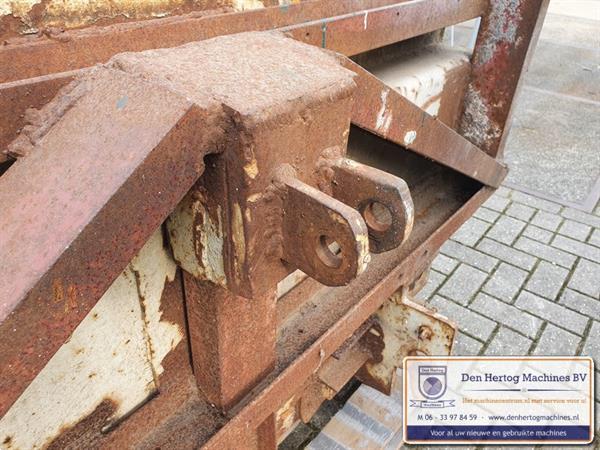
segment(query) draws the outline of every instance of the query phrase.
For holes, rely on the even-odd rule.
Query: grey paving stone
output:
[[[510,202],[510,200],[504,197],[497,194],[493,194],[487,201],[483,203],[483,206],[498,212],[503,212],[506,208]]]
[[[563,251],[522,236],[515,243],[514,247],[527,253],[557,264],[570,269],[574,264],[576,260],[576,257]]]
[[[487,233],[485,237],[491,238],[505,244],[510,245],[514,242],[525,226],[527,224],[520,220],[503,215],[498,220]]]
[[[545,356],[568,356],[575,355],[581,338],[578,336],[555,326],[549,323],[544,330],[541,337],[534,350],[533,354]]]
[[[511,197],[514,202],[518,202],[537,209],[541,209],[551,213],[558,213],[561,209],[561,205],[542,199],[536,197],[519,191],[514,190]]]
[[[516,356],[527,355],[532,342],[531,340],[509,329],[502,327],[495,336],[485,351],[485,355],[502,356]]]
[[[484,344],[464,334],[459,331],[455,337],[452,353],[453,355],[462,356],[474,356],[478,355]]]
[[[600,318],[600,301],[567,288],[564,291],[560,298],[559,303],[563,304],[590,317]]]
[[[508,208],[505,212],[506,215],[528,222],[536,211],[535,209],[525,205],[518,203],[513,202]]]
[[[513,190],[505,186],[502,186],[498,187],[494,194],[502,197],[509,198],[511,197]]]
[[[432,269],[433,269],[444,274],[448,274],[453,271],[458,264],[458,261],[442,254],[438,254],[432,263]]]
[[[600,299],[600,264],[595,263],[584,259],[580,259],[570,280],[568,286],[580,292],[597,299]]]
[[[466,305],[479,289],[487,277],[486,273],[465,264],[461,264],[446,281],[439,290],[438,293],[463,305]]]
[[[534,293],[542,296],[554,301],[569,274],[569,271],[566,269],[545,261],[541,261],[538,265],[529,279],[525,288]]]
[[[454,321],[458,326],[460,331],[483,341],[487,340],[492,333],[496,326],[495,322],[468,309],[436,294],[429,304],[434,307],[443,315]]]
[[[553,232],[557,230],[559,226],[563,219],[558,215],[546,212],[547,211],[538,211],[530,223],[539,227]]]
[[[490,224],[482,220],[475,218],[471,218],[465,222],[451,237],[451,239],[468,246],[474,246],[481,238],[489,228]]]
[[[507,141],[505,156],[505,160],[510,168],[507,181],[561,200],[581,203],[587,196],[600,172],[597,149],[598,135],[596,128],[586,119],[600,115],[600,105],[593,103],[584,103],[568,97],[558,97],[526,86],[521,92],[515,106],[515,117],[519,118],[513,122]],[[516,191],[511,197],[515,200]]]
[[[593,61],[597,61],[598,52],[589,47],[583,48],[579,46],[564,45],[564,37],[558,42],[550,42],[541,38],[535,50],[535,57],[527,71],[526,84],[531,85],[554,92],[593,100],[600,101],[600,87],[597,82],[597,73],[590,68],[595,67]],[[600,20],[600,10],[597,6],[595,10],[589,9],[589,16]],[[569,0],[563,1],[559,0],[550,2],[554,5],[558,3],[567,4],[577,4],[577,1]],[[578,44],[591,43],[589,38]],[[580,3],[591,3],[585,0]],[[589,70],[582,70],[585,66]]]
[[[428,299],[432,296],[435,291],[441,284],[446,278],[446,276],[433,270],[431,270],[429,274],[428,280],[426,284],[422,290],[417,293],[417,297],[424,299]]]
[[[598,247],[600,247],[600,229],[594,229],[588,241],[588,243],[594,245]]]
[[[590,356],[594,359],[595,365],[596,370],[600,369],[600,322],[594,321],[587,337],[584,345],[582,351],[581,356]],[[597,378],[599,373],[596,373]]]
[[[471,265],[479,269],[487,272],[491,272],[498,262],[498,260],[454,241],[448,240],[442,245],[440,252],[446,255],[454,258],[460,261]]]
[[[469,307],[485,316],[516,330],[525,335],[534,338],[537,334],[543,322],[542,320],[516,308],[482,293],[480,293]]]
[[[526,278],[528,273],[526,271],[505,263],[501,263],[491,277],[482,288],[483,291],[500,299],[509,303],[513,300]]]
[[[568,238],[564,236],[557,235],[554,239],[551,244],[552,246],[566,251],[574,254],[591,260],[600,262],[600,248],[587,244]]]
[[[581,336],[588,322],[587,317],[566,308],[558,304],[542,298],[536,295],[526,291],[522,291],[519,295],[515,303],[518,308],[527,311],[575,333]]]
[[[523,232],[522,235],[541,242],[545,244],[549,244],[554,234],[551,232],[535,226],[533,225],[528,225]]]
[[[600,228],[600,217],[578,210],[570,208],[566,208],[560,213],[563,217],[574,220],[578,222],[584,223],[591,226],[595,228]]]
[[[500,213],[484,207],[482,206],[474,213],[474,217],[484,220],[488,222],[493,223],[500,215]]]
[[[558,232],[561,234],[573,239],[581,241],[585,241],[590,233],[591,227],[585,224],[566,219],[561,226]]]
[[[484,238],[477,246],[477,249],[487,254],[492,255],[496,258],[527,270],[530,270],[534,265],[536,261],[536,257],[492,240]]]

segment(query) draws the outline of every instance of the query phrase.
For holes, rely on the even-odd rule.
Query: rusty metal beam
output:
[[[357,73],[357,100],[354,104],[352,122],[358,126],[375,134],[433,160],[491,187],[498,187],[506,175],[507,171],[506,167],[485,153],[446,125],[432,117],[354,62],[344,59],[345,66]]]
[[[371,8],[361,5],[361,9],[347,14],[292,26],[282,29],[291,32],[292,37],[302,41],[338,52],[347,56],[351,56],[427,33],[480,16],[485,12],[487,2],[474,0],[457,2],[429,0],[405,0],[394,4]]]
[[[27,39],[0,47],[0,111],[11,112],[7,120],[0,122],[0,153],[26,123],[23,113],[29,108],[39,108],[45,104],[44,98],[69,82],[82,68],[106,61],[116,53],[156,48],[172,47],[191,41],[251,30],[279,29],[304,42],[334,50],[350,56],[482,15],[486,10],[487,0],[469,0],[456,4],[431,0],[404,1],[390,0],[367,0],[359,2],[348,0],[320,0],[282,7],[273,7],[240,13],[220,13],[198,17],[193,15],[174,18],[114,25],[86,30],[73,30],[63,33],[60,41],[44,37]]]
[[[11,375],[0,378],[0,417],[4,413],[79,323],[203,171],[203,155],[214,149],[214,139],[223,132],[218,126],[220,105],[213,105],[212,116],[187,100],[164,89],[118,71],[100,69],[72,89],[70,97],[58,98],[52,106],[67,101],[62,107],[63,114],[47,118],[40,128],[61,122],[45,134],[39,134],[37,143],[25,142],[21,145],[34,145],[34,150],[29,156],[18,162],[0,179],[0,202],[4,207],[0,222],[0,267],[4,280],[0,287],[0,366],[0,373]],[[205,127],[206,133],[195,133],[199,126]]]
[[[445,241],[494,191],[489,188],[482,188],[441,226],[404,259],[392,270],[384,276],[362,297],[358,294],[352,295],[352,285],[342,289],[351,297],[354,304],[336,323],[316,339],[307,349],[272,380],[270,384],[257,394],[220,430],[205,444],[204,448],[213,449],[234,448],[246,439],[249,430],[254,430],[274,411],[278,409],[293,393],[289,391],[291,386],[302,387],[304,381],[321,367],[323,360],[335,352],[352,333],[374,313],[386,299],[390,297],[400,286],[415,278],[428,264],[422,255],[433,255]],[[378,259],[391,258],[388,254],[374,255],[375,267]],[[363,276],[369,277],[369,269]]]
[[[199,387],[210,402],[223,411],[228,411],[261,380],[274,368],[276,355],[275,350],[276,333],[275,294],[271,293],[258,298],[248,299],[237,296],[228,291],[209,282],[198,280],[184,271],[184,282],[190,337],[190,348],[195,376]]]
[[[550,0],[512,0],[508,1],[491,1],[489,9],[482,20],[472,59],[472,71],[471,80],[466,92],[464,112],[461,122],[460,133],[492,157],[501,156],[503,144],[509,131],[510,115],[513,109],[513,101],[518,91],[522,72],[526,69],[527,63],[537,42],[548,6]]]
[[[106,61],[115,54],[127,51],[138,51],[155,48],[174,47],[188,42],[247,31],[260,31],[293,27],[292,34],[300,39],[349,55],[358,53],[479,16],[485,12],[487,0],[464,0],[460,2],[440,2],[436,0],[366,0],[359,2],[352,0],[317,0],[236,13],[223,13],[183,16],[175,18],[112,25],[100,28],[65,31],[58,40],[45,37],[26,39],[0,47],[0,82],[31,78],[51,73],[70,71]]]
[[[61,88],[72,82],[77,72],[67,72],[65,73],[48,75],[36,78],[11,82],[0,85],[0,164],[6,156],[2,151],[23,131],[23,125],[31,120],[27,115],[27,110],[31,108],[39,110],[51,100]]]
[[[116,56],[110,65],[93,70],[39,112],[40,124],[11,144],[11,149],[26,154],[0,180],[0,199],[6,207],[0,222],[0,268],[8,281],[0,286],[0,334],[11,338],[0,341],[0,372],[13,374],[1,380],[0,415],[2,415],[61,345],[154,231],[165,219],[204,171],[204,156],[227,147],[226,170],[213,172],[225,180],[224,205],[226,223],[215,233],[228,233],[227,248],[216,252],[217,259],[230,255],[225,267],[211,267],[217,279],[226,276],[228,285],[252,298],[255,291],[248,287],[249,265],[261,267],[262,255],[253,255],[254,248],[244,245],[254,239],[278,239],[276,235],[263,236],[265,229],[254,220],[254,229],[250,225],[248,181],[256,179],[255,194],[271,183],[273,156],[279,154],[280,142],[273,138],[273,120],[278,119],[286,125],[279,128],[303,137],[297,140],[298,149],[306,149],[305,135],[313,134],[314,161],[325,146],[343,145],[351,107],[352,74],[341,67],[333,56],[275,33],[253,33],[193,44],[180,48]],[[304,71],[296,71],[296,82],[283,90],[271,83],[275,73],[284,78],[297,68],[298,61],[304,62]],[[330,127],[311,134],[321,124],[299,115],[311,103],[315,115],[323,110]],[[222,58],[230,58],[232,67],[242,51],[250,63],[226,76],[222,72]],[[261,269],[268,274],[257,281],[275,287],[276,270],[286,271],[278,257],[272,258],[279,266]],[[202,73],[178,70],[190,61],[204,66]],[[234,170],[239,188],[227,185]],[[48,171],[49,157],[58,162]],[[253,155],[253,145],[266,151]],[[239,89],[239,79],[245,79],[245,89]],[[294,116],[295,128],[285,121]],[[206,93],[219,79],[218,88]],[[283,104],[287,107],[286,111],[273,107]],[[318,81],[324,88],[314,90]]]

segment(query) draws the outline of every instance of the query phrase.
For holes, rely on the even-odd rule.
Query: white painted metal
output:
[[[165,282],[174,280],[176,266],[169,254],[163,247],[161,230],[159,228],[72,334],[68,342],[63,345],[0,421],[0,448],[9,448],[4,442],[10,436],[10,448],[26,449],[41,448],[49,443],[63,430],[75,424],[88,415],[104,400],[112,400],[118,408],[104,426],[109,426],[135,409],[157,390],[157,378],[162,372],[161,360],[182,340],[183,332],[177,325],[161,320],[160,301]]]

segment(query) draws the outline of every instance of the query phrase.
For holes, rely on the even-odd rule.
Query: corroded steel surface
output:
[[[357,73],[357,94],[358,100],[355,104],[352,119],[353,123],[371,132],[436,161],[492,187],[498,187],[506,175],[507,171],[506,167],[482,151],[458,133],[431,116],[352,61],[344,60],[345,66]]]
[[[402,179],[381,170],[344,158],[334,160],[327,167],[331,172],[332,196],[360,211],[365,221],[369,235],[369,248],[371,252],[380,253],[397,247],[407,240],[412,230],[414,219],[414,207],[408,186]]]
[[[275,293],[267,293],[249,300],[235,295],[223,288],[206,281],[200,281],[184,271],[184,280],[187,314],[189,325],[190,349],[196,382],[210,403],[216,406],[219,410],[228,411],[274,368],[276,355]]]
[[[308,275],[326,285],[345,285],[365,270],[370,257],[369,252],[367,228],[359,212],[347,205],[338,201],[290,176],[280,179],[284,187],[283,220],[283,258]],[[339,247],[339,254],[329,247],[334,241]]]
[[[394,384],[396,369],[402,366],[403,360],[405,356],[434,355],[450,355],[457,327],[446,318],[412,301],[401,291],[390,297],[375,314],[376,319],[379,326],[376,331],[383,347],[380,357],[366,363],[358,375],[363,382],[389,395]]]
[[[135,24],[122,24],[80,31],[76,30],[60,33],[58,37],[46,36],[12,43],[0,48],[0,83],[33,78],[28,82],[23,81],[17,86],[0,84],[0,111],[22,110],[43,105],[42,98],[28,95],[29,84],[50,90],[55,86],[66,84],[73,73],[63,73],[105,61],[115,54],[124,51],[138,51],[150,48],[172,47],[194,40],[201,40],[221,35],[251,30],[286,29],[295,39],[352,55],[482,15],[488,2],[481,0],[470,0],[457,5],[432,0],[401,2],[394,0],[320,0],[300,5],[273,7],[240,13],[218,13],[164,20],[147,21]],[[20,115],[13,115],[10,121],[1,123],[0,150],[16,135],[20,127],[28,122]],[[430,8],[436,8],[437,14],[429,15]],[[416,18],[429,17],[424,23]],[[386,30],[383,34],[379,30],[383,25]]]
[[[0,200],[4,206],[1,222],[0,249],[0,267],[6,278],[0,287],[0,333],[8,338],[0,340],[0,372],[12,374],[0,380],[0,416],[7,410],[16,398],[55,352],[162,221],[203,170],[203,154],[214,149],[212,142],[219,130],[220,106],[209,103],[203,112],[187,100],[157,85],[153,86],[121,71],[106,68],[95,71],[49,105],[51,109],[61,103],[69,103],[56,110],[64,114],[49,116],[33,139],[24,135],[14,145],[32,149],[31,154],[17,163],[0,178]],[[48,170],[48,155],[60,163]],[[200,123],[208,132],[201,135],[194,132]]]
[[[9,143],[16,138],[18,133],[27,132],[26,127],[35,129],[35,123],[39,123],[37,111],[47,104],[58,92],[62,88],[75,79],[75,73],[64,73],[59,76],[42,76],[35,80],[24,80],[3,84],[0,88],[0,101],[2,105],[0,109],[0,151],[0,163],[9,156],[4,153]]]
[[[294,4],[233,13],[229,12],[209,11],[203,14],[194,14],[168,19],[160,19],[66,31],[56,36],[45,36],[15,39],[0,48],[0,81],[4,82],[40,76],[46,74],[73,70],[106,61],[115,54],[128,51],[139,51],[156,48],[174,47],[193,41],[202,40],[222,35],[251,31],[265,31],[316,20],[380,6],[397,2],[397,0],[368,0],[358,3],[354,0],[317,0],[298,5]]]
[[[22,135],[10,147],[30,155],[17,162],[0,180],[0,194],[7,206],[2,217],[1,265],[9,280],[0,287],[2,330],[12,337],[0,343],[1,367],[11,368],[14,377],[3,379],[1,414],[5,411],[86,314],[151,233],[160,224],[204,169],[203,155],[229,149],[223,161],[230,165],[229,175],[237,168],[242,178],[257,179],[259,167],[266,170],[253,192],[231,188],[227,203],[244,207],[237,216],[234,207],[225,222],[231,264],[227,265],[228,285],[241,290],[250,282],[247,268],[259,263],[245,243],[263,236],[265,229],[255,225],[254,232],[242,223],[242,215],[253,214],[246,196],[258,193],[270,183],[270,170],[261,163],[269,156],[265,143],[270,140],[276,153],[279,141],[267,132],[273,120],[283,120],[285,111],[270,107],[295,98],[300,106],[310,101],[316,77],[326,86],[335,80],[343,99],[352,85],[351,74],[340,66],[334,57],[280,35],[255,33],[189,45],[176,50],[156,51],[138,55],[120,55],[106,68],[98,68],[62,94],[40,114],[45,119],[36,130]],[[248,131],[265,121],[263,135],[255,133],[264,152],[257,156],[243,146],[227,147],[226,132],[238,119]],[[302,59],[312,68],[296,74],[296,83],[266,83],[278,74],[284,80]],[[233,67],[241,50],[249,54],[248,65],[224,78],[223,68]],[[47,152],[64,162],[51,171],[46,170]],[[341,127],[338,134],[320,134],[338,145],[344,133]],[[204,72],[184,70],[204,60]],[[266,235],[267,242],[275,237],[274,246],[280,242],[275,233]],[[313,101],[317,101],[328,92],[317,92]],[[298,56],[286,65],[288,54]],[[259,282],[268,282],[274,275],[267,275]],[[340,103],[349,111],[347,98]],[[202,135],[191,131],[202,127]],[[348,121],[341,116],[340,126]],[[287,114],[297,113],[293,107]]]
[[[192,15],[166,20],[156,20],[63,32],[60,39],[44,37],[21,40],[9,43],[0,49],[0,81],[5,82],[82,68],[106,61],[115,54],[127,51],[139,51],[153,48],[174,47],[191,41],[205,39],[221,35],[252,31],[295,28],[289,30],[294,37],[322,46],[325,36],[325,47],[350,55],[438,29],[442,27],[476,17],[484,13],[487,2],[483,0],[467,0],[458,5],[434,0],[408,1],[388,0],[319,0],[302,4],[266,8],[245,12],[208,14],[198,17]],[[376,13],[387,26],[387,32],[379,34],[378,22],[369,24],[367,15]],[[429,21],[423,26],[417,18],[427,16]],[[436,8],[437,15],[428,15],[431,8]],[[354,41],[358,31],[362,40]],[[344,23],[338,29],[335,24],[339,21]],[[328,24],[323,31],[322,24]],[[345,49],[339,46],[343,41]]]
[[[535,45],[550,0],[503,0],[490,2],[490,9],[482,20],[472,59],[473,69],[465,100],[465,107],[460,128],[461,134],[487,153],[495,157],[501,149],[499,145],[508,132],[507,125],[514,97],[517,91],[522,72],[526,65],[526,61]]]
[[[70,29],[147,19],[182,15],[194,11],[215,10],[219,9],[228,10],[243,9],[246,3],[249,9],[263,7],[262,2],[255,0],[209,0],[201,3],[182,0],[118,0],[114,1],[98,0],[92,2],[83,0],[16,0],[9,2],[0,3],[0,39],[5,40],[20,36],[40,34],[60,38],[60,34],[66,29]]]
[[[90,70],[39,113],[29,112],[12,121],[0,136],[7,143],[25,122],[30,123],[9,146],[10,156],[22,156],[0,180],[0,200],[9,207],[0,221],[0,268],[10,281],[0,288],[1,335],[11,337],[0,342],[0,372],[12,374],[0,380],[0,417],[14,401],[165,218],[164,241],[179,265],[174,282],[166,283],[161,307],[187,334],[164,358],[164,373],[154,378],[159,393],[120,423],[111,422],[119,403],[107,397],[90,414],[52,438],[51,446],[62,447],[76,441],[87,446],[189,447],[206,444],[206,448],[274,448],[284,417],[308,419],[323,399],[329,397],[369,358],[382,352],[381,325],[372,327],[375,313],[394,292],[420,284],[438,248],[493,191],[505,174],[504,166],[357,65],[314,48],[324,47],[352,55],[484,14],[489,2],[482,0],[456,2],[367,0],[363,2],[323,0],[232,14],[222,12],[72,31],[51,30],[42,36],[10,41],[0,51],[0,69],[2,100],[18,111],[45,104],[44,88],[57,89],[77,73],[56,73],[89,66],[122,51],[175,46],[184,42],[251,29],[285,28],[295,39],[315,45],[309,47],[272,33],[232,36],[176,48],[115,56],[107,65]],[[470,91],[486,82],[485,51],[492,49],[494,67],[509,79],[496,94],[489,81],[485,96],[500,112],[493,118],[503,131],[534,27],[539,0],[494,3],[480,33]],[[387,349],[431,344],[437,332],[425,316],[404,331],[408,335]],[[526,44],[508,48],[505,37],[490,39],[492,27],[510,35],[512,23]],[[461,101],[455,98],[443,121],[455,125]],[[436,95],[443,97],[463,89],[449,86]],[[364,339],[347,339],[359,330],[369,330]],[[289,285],[278,291],[277,284],[292,272]],[[378,387],[389,385],[389,379],[378,374]],[[520,12],[500,17],[497,8]],[[455,73],[465,75],[471,65],[465,64]],[[58,163],[48,170],[49,154]],[[369,166],[345,160],[349,156]]]
[[[227,426],[220,430],[205,444],[205,448],[212,449],[234,448],[236,444],[245,440],[249,430],[255,429],[270,413],[284,404],[289,397],[291,386],[302,387],[304,381],[321,366],[323,359],[330,355],[365,321],[377,310],[384,300],[393,294],[401,284],[416,277],[423,269],[418,262],[423,253],[433,255],[446,239],[451,234],[493,193],[493,189],[483,188],[456,213],[425,240],[393,269],[381,278],[373,276],[378,272],[376,268],[379,259],[395,259],[390,255],[384,254],[375,256],[372,264],[373,272],[369,268],[362,278],[370,281],[370,288],[357,290],[354,283],[334,293],[347,299],[347,304],[352,305],[337,321],[316,339],[299,355],[290,363],[286,361],[283,370],[274,372],[268,379],[269,384],[261,390],[228,422]]]

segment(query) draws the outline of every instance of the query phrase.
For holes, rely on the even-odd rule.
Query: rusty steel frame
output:
[[[66,72],[104,62],[117,53],[178,46],[188,42],[202,40],[218,36],[243,32],[273,30],[289,31],[296,39],[341,53],[349,56],[435,30],[483,15],[486,11],[487,0],[463,0],[459,6],[450,3],[433,0],[365,0],[358,2],[351,0],[310,0],[305,3],[277,6],[245,12],[204,14],[199,17],[193,14],[164,20],[154,20],[114,25],[101,28],[65,31],[59,39],[45,38],[23,38],[0,48],[0,83],[38,77],[52,73]],[[373,26],[370,31],[364,27],[365,15]]]
[[[289,390],[291,386],[302,387],[306,379],[320,367],[324,358],[334,353],[354,331],[360,327],[380,306],[390,296],[403,284],[407,284],[418,276],[427,267],[428,262],[423,260],[423,254],[434,255],[449,236],[457,230],[494,191],[489,188],[483,188],[475,195],[458,211],[395,268],[379,281],[363,296],[356,299],[356,303],[329,329],[296,359],[280,373],[228,422],[226,426],[216,433],[203,448],[212,449],[234,448],[236,443],[243,442],[247,437],[248,430],[256,429],[269,416],[269,412],[277,410],[293,393]],[[387,257],[381,254],[380,258]]]
[[[385,85],[350,60],[343,63],[357,75],[358,98],[351,116],[353,124],[482,183],[449,217],[442,217],[429,235],[407,240],[408,247],[374,255],[365,273],[345,287],[329,288],[318,295],[346,299],[347,310],[341,309],[335,321],[306,341],[307,347],[290,354],[279,354],[269,362],[259,361],[253,379],[265,378],[253,388],[231,393],[223,405],[228,419],[221,429],[222,423],[206,424],[207,434],[215,433],[205,444],[206,448],[235,448],[241,442],[254,442],[257,448],[275,447],[275,412],[303,387],[317,370],[400,286],[408,286],[423,274],[441,245],[492,194],[507,172],[498,160],[507,131],[512,103],[524,67],[540,28],[548,0],[517,0],[508,17],[499,17],[495,3],[479,0],[457,3],[423,0],[403,2],[376,0],[362,2],[358,11],[354,2],[325,0],[249,12],[194,16],[109,26],[95,30],[68,31],[60,40],[40,38],[11,43],[0,49],[0,104],[3,110],[21,111],[45,105],[54,92],[80,74],[82,69],[123,51],[175,46],[185,42],[249,30],[282,29],[297,39],[350,56],[482,15],[483,19],[473,58],[473,68],[459,134],[429,116],[392,90],[387,93],[389,122],[383,130],[376,117]],[[148,238],[204,172],[203,156],[216,151],[215,143],[229,126],[211,118],[182,101],[171,113],[172,122],[157,121],[153,138],[110,184],[91,194],[77,231],[66,218],[69,213],[41,203],[48,191],[39,191],[22,180],[35,179],[51,189],[64,189],[71,173],[80,172],[83,176],[71,178],[73,191],[81,181],[102,169],[108,178],[115,169],[110,163],[97,168],[98,154],[82,152],[75,159],[59,141],[55,145],[60,164],[48,172],[46,155],[34,152],[0,178],[0,199],[8,208],[0,221],[2,228],[0,257],[11,281],[3,286],[0,333],[11,338],[0,343],[0,373],[11,373],[10,380],[1,379],[0,418]],[[0,146],[12,141],[23,123],[11,119],[8,132],[3,125]],[[42,235],[52,251],[40,256],[33,270],[25,268],[40,251],[37,245]],[[201,123],[215,131],[207,137],[194,134],[191,125]],[[90,127],[88,145],[111,131]],[[120,142],[104,149],[107,162],[120,152]],[[39,298],[54,298],[49,310],[35,310]],[[11,230],[11,224],[27,223],[27,216],[39,219],[22,230]],[[180,174],[176,181],[151,176],[164,171]],[[273,317],[269,324],[291,325],[283,317]],[[30,203],[14,202],[12,196],[20,192]],[[250,321],[261,320],[259,307],[248,316]],[[483,116],[474,116],[475,106],[484,103]],[[509,36],[498,31],[514,25],[515,33]],[[18,234],[22,254],[13,249]],[[81,204],[74,202],[72,214],[77,215]],[[138,211],[126,207],[134,198]],[[187,288],[197,283],[190,279],[182,283]],[[51,222],[57,226],[51,229],[40,225]],[[22,301],[4,303],[5,297]],[[105,251],[119,242],[118,250]],[[398,122],[398,117],[410,118],[408,122]],[[126,125],[136,127],[134,118]]]
[[[116,53],[177,46],[187,42],[228,34],[252,30],[279,30],[288,32],[296,39],[351,56],[367,50],[380,47],[483,15],[487,6],[487,0],[469,0],[458,7],[434,0],[403,1],[389,0],[366,0],[359,2],[348,0],[311,0],[305,4],[291,5],[284,7],[273,7],[241,13],[220,13],[198,17],[193,16],[115,25],[97,29],[65,32],[60,40],[46,38],[30,39],[0,47],[0,118],[4,124],[0,132],[0,163],[3,156],[2,149],[16,137],[18,131],[25,123],[24,114],[29,107],[39,108],[52,97],[52,92],[69,83],[83,68],[106,61]],[[371,20],[371,29],[364,29],[365,20]]]

